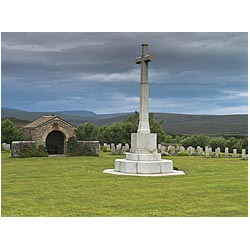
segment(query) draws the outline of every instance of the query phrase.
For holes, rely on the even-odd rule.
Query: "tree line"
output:
[[[155,120],[153,114],[150,114],[149,119],[151,133],[157,133],[157,137],[158,143],[175,144],[180,144],[186,148],[189,146],[195,147],[199,146],[204,148],[207,146],[212,147],[213,151],[219,147],[224,151],[225,147],[228,147],[230,151],[237,149],[239,153],[243,148],[248,150],[248,140],[247,136],[210,136],[195,134],[190,136],[182,135],[170,135],[165,133],[161,126],[162,122]],[[113,124],[104,126],[100,128],[89,122],[85,123],[78,127],[77,134],[79,140],[99,140],[101,144],[105,143],[113,143],[117,144],[120,143],[124,144],[126,143],[131,144],[131,133],[136,133],[138,126],[139,118],[139,114],[140,113],[136,112],[127,119],[122,122],[113,123]]]
[[[214,151],[219,146],[223,151],[225,147],[228,147],[230,151],[234,148],[240,151],[244,148],[248,151],[248,140],[247,136],[219,136],[215,137],[211,136],[199,135],[195,134],[190,136],[178,135],[170,135],[165,133],[162,127],[162,121],[158,121],[154,119],[154,115],[150,113],[149,118],[151,133],[157,133],[157,137],[158,143],[168,143],[179,144],[185,147],[185,148],[189,146],[196,147],[198,146],[203,147],[208,146],[213,148]],[[125,120],[121,122],[114,123],[110,125],[99,127],[90,122],[87,122],[77,127],[77,140],[94,141],[99,141],[102,145],[104,142],[117,144],[120,143],[124,144],[126,143],[131,144],[131,133],[136,133],[137,131],[139,119],[139,113],[135,112]],[[11,120],[7,119],[2,119],[2,127],[1,134],[2,142],[10,143],[14,140],[23,140],[23,133],[21,128],[17,128]]]

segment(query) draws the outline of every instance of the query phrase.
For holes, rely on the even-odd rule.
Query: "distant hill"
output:
[[[96,123],[98,123],[98,120],[113,118],[121,116],[128,114],[128,113],[119,114],[121,113],[110,114],[104,114],[98,115],[93,112],[89,111],[66,111],[46,112],[31,112],[15,109],[6,108],[2,108],[1,111],[1,117],[3,118],[10,117],[23,120],[32,121],[37,119],[41,117],[42,116],[55,114],[72,123],[76,125],[82,124],[83,123],[89,121]]]
[[[82,111],[76,110],[78,111],[59,111],[55,112],[58,113],[72,116],[91,117],[96,117],[97,115],[96,113],[89,111]]]
[[[106,114],[97,114],[93,112],[89,111],[58,111],[55,113],[62,115],[78,116],[86,118],[86,117],[96,119],[107,119],[117,117],[123,116],[131,113],[122,113]]]
[[[183,135],[197,134],[216,135],[247,135],[248,131],[248,114],[238,115],[187,115],[183,114],[161,113],[155,113],[155,119],[163,122],[162,126],[166,133],[176,135],[178,134]],[[90,111],[68,111],[46,112],[29,112],[21,110],[5,108],[2,108],[2,118],[11,117],[27,121],[32,121],[44,115],[48,115],[55,114],[76,125],[79,125],[89,121],[99,126],[107,125],[124,120],[132,113],[101,114],[100,115]]]
[[[243,114],[241,115],[188,115],[182,114],[160,113],[155,113],[155,119],[158,120],[163,121],[162,126],[166,133],[187,135],[196,133],[196,134],[219,135],[247,135],[248,131],[248,115]]]

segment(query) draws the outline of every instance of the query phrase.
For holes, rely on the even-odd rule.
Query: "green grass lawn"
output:
[[[208,159],[204,157],[193,156],[183,157],[167,157],[174,161],[174,166],[186,172],[186,176],[148,177],[122,176],[103,174],[103,169],[113,168],[115,159],[124,156],[114,156],[107,153],[101,153],[99,157],[76,157],[54,158],[34,158],[18,159],[10,158],[8,153],[2,153],[2,216],[193,216],[248,216],[248,203],[247,162],[237,158],[214,158]]]

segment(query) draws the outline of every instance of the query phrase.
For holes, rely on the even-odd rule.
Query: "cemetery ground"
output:
[[[47,157],[41,158],[10,158],[10,153],[2,152],[2,216],[81,216],[85,217],[112,216],[166,216],[182,216],[189,217],[210,216],[229,217],[248,216],[248,184],[247,161],[239,158],[207,158],[200,156],[169,156],[164,158],[173,160],[174,166],[186,173],[184,176],[150,177],[122,176],[103,174],[103,169],[114,168],[115,159],[125,157],[102,152],[98,158],[89,156],[54,158]]]

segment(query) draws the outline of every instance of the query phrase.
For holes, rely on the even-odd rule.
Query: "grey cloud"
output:
[[[89,102],[93,110],[96,109],[94,100],[99,98],[108,101],[108,97],[103,93],[109,91],[134,96],[139,87],[135,82],[139,77],[131,74],[140,70],[139,66],[135,64],[135,57],[141,55],[140,43],[149,42],[150,53],[154,54],[156,59],[150,66],[150,73],[151,86],[155,86],[151,93],[153,99],[171,93],[182,98],[188,93],[192,96],[202,96],[207,93],[212,97],[213,88],[223,88],[228,91],[239,89],[247,92],[247,53],[247,45],[248,41],[247,33],[2,33],[2,99],[4,105],[9,105],[7,98],[13,97],[15,88],[26,88],[36,96],[35,91],[40,90],[46,104],[46,89],[50,88],[50,98],[57,97],[58,93],[62,95],[70,91],[75,92],[73,86],[84,92],[80,95],[93,97]],[[27,97],[24,90],[16,99],[20,102]],[[196,88],[204,90],[197,92]],[[12,92],[7,89],[12,87]]]

